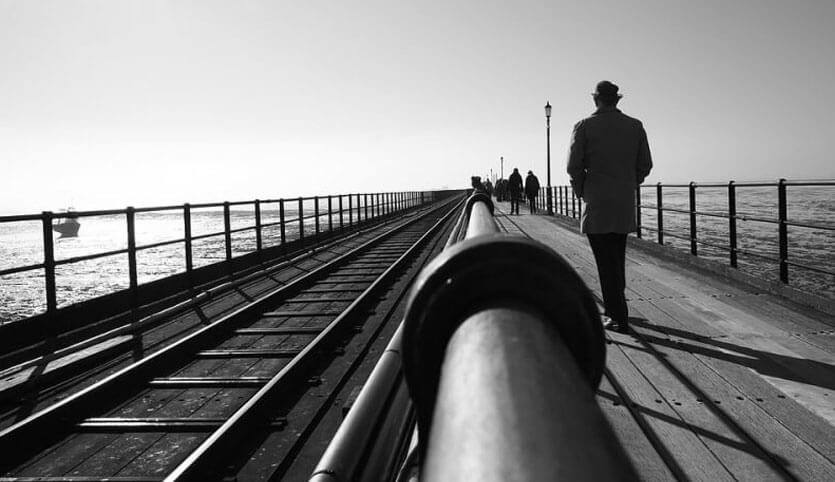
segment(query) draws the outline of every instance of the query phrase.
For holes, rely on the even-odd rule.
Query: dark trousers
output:
[[[604,302],[605,314],[618,322],[628,322],[628,310],[625,295],[625,264],[626,234],[616,233],[605,233],[603,234],[587,234],[596,261]]]
[[[511,207],[511,214],[519,214],[519,205],[521,196],[517,193],[511,193],[510,197]]]
[[[537,212],[536,203],[536,197],[534,196],[528,196],[529,206],[531,214],[533,214]]]

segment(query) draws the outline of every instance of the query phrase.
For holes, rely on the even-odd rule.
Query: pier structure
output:
[[[690,255],[676,253],[652,241],[630,237],[627,252],[627,290],[631,331],[625,334],[607,331],[606,367],[596,398],[642,480],[831,480],[835,471],[835,314],[784,295],[795,292],[784,287],[767,291],[763,281],[736,273],[731,277],[723,266],[695,262]],[[509,232],[519,233],[548,245],[567,260],[598,298],[602,299],[594,259],[585,237],[578,232],[577,219],[570,216],[508,216],[509,204],[497,203],[497,223]]]
[[[423,203],[387,218],[386,222],[343,234],[252,271],[211,297],[188,301],[179,309],[150,315],[155,321],[130,332],[96,333],[96,343],[66,346],[59,356],[50,356],[45,338],[39,356],[5,366],[0,384],[3,407],[0,444],[2,480],[394,480],[399,475],[414,473],[438,480],[479,460],[472,454],[494,454],[485,481],[536,453],[500,460],[502,441],[509,452],[528,432],[556,455],[541,454],[520,470],[533,477],[557,462],[578,480],[613,469],[627,479],[654,480],[835,480],[835,323],[832,314],[683,258],[645,239],[630,239],[627,255],[627,286],[632,328],[628,334],[601,331],[593,322],[600,293],[593,256],[576,224],[580,204],[553,188],[554,216],[509,216],[509,203],[492,203],[492,215],[471,217],[463,194]],[[456,243],[468,236],[463,222],[475,219],[472,232],[501,231],[556,252],[577,288],[574,298],[591,300],[569,317],[592,331],[584,338],[550,324],[561,315],[546,309],[549,300],[530,298],[520,304],[499,295],[485,313],[464,305],[446,346],[434,351],[458,361],[443,369],[432,391],[415,390],[407,368],[426,348],[400,322],[414,315],[406,295]],[[514,407],[530,407],[543,418],[541,427],[514,424]],[[546,349],[542,357],[527,357],[511,345],[521,338]],[[420,436],[422,420],[431,422],[435,451]],[[518,332],[502,321],[509,310],[526,327]],[[520,276],[500,276],[492,283],[525,286]],[[586,459],[573,444],[592,444],[598,455]],[[426,399],[444,411],[445,417],[427,417]],[[549,378],[554,365],[544,359],[577,369]],[[496,423],[470,424],[494,410]],[[535,371],[527,378],[502,363]],[[516,373],[516,377],[491,387],[490,381]],[[482,360],[477,367],[467,367],[467,360]],[[468,402],[466,387],[477,390]]]

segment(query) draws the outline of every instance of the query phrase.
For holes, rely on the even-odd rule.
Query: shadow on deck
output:
[[[696,480],[835,480],[835,321],[832,316],[765,292],[757,287],[690,265],[656,257],[658,248],[631,238],[627,252],[627,293],[632,321],[630,334],[607,333],[607,357],[605,375],[597,393],[597,401],[643,480],[691,479]],[[509,203],[496,203],[496,219],[504,230],[532,237],[559,252],[580,275],[599,301],[601,297],[593,256],[586,240],[573,220],[526,214],[509,216]]]

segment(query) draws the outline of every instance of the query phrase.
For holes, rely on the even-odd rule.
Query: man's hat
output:
[[[605,98],[620,98],[623,96],[618,93],[619,87],[611,82],[606,80],[603,80],[596,85],[596,89],[593,95],[598,96]]]

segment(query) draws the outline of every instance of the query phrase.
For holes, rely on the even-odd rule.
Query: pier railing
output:
[[[601,378],[605,356],[605,343],[597,308],[589,290],[570,266],[548,247],[524,237],[500,234],[492,214],[492,201],[483,193],[468,199],[444,251],[421,272],[413,286],[404,320],[310,479],[319,482],[343,480],[394,480],[400,466],[400,480],[407,480],[419,469],[421,480],[635,480],[634,471],[592,396]],[[417,439],[403,425],[414,418],[417,426]],[[412,401],[402,401],[403,376]],[[417,441],[408,457],[404,458],[410,439]],[[388,427],[374,434],[376,427]]]
[[[826,285],[832,286],[835,281],[835,266],[826,254],[835,239],[835,234],[826,239],[826,233],[835,233],[835,226],[832,220],[835,181],[789,181],[783,179],[773,182],[744,182],[730,181],[726,183],[694,182],[683,184],[669,184],[641,185],[637,191],[636,201],[637,237],[651,239],[661,245],[673,245],[677,240],[692,256],[703,256],[707,253],[711,259],[724,258],[731,268],[740,268],[741,261],[746,261],[755,276],[764,270],[753,267],[771,266],[775,272],[774,279],[784,284],[798,286],[811,272],[827,279]],[[555,214],[576,219],[582,216],[582,204],[569,186],[556,186],[551,189]],[[803,189],[829,190],[829,194],[813,198],[801,196]],[[543,188],[536,201],[540,210],[546,211],[547,189]],[[816,282],[806,282],[803,288],[815,292]],[[814,250],[819,253],[815,260]],[[747,201],[740,201],[746,195]]]
[[[127,273],[127,291],[135,293],[141,284],[137,260],[138,253],[163,247],[181,245],[183,252],[182,272],[194,284],[193,274],[197,269],[194,258],[195,242],[211,239],[222,240],[222,253],[214,253],[215,259],[225,264],[225,271],[232,273],[238,266],[237,259],[245,255],[261,256],[269,248],[273,255],[277,249],[286,254],[288,249],[295,248],[368,224],[460,191],[407,191],[349,194],[197,204],[189,204],[64,213],[46,212],[39,214],[0,216],[0,226],[15,223],[38,223],[42,226],[43,262],[0,268],[0,277],[27,274],[43,277],[45,314],[55,313],[62,305],[58,297],[56,268],[88,261],[119,256],[126,257]],[[127,247],[96,252],[56,260],[53,226],[54,222],[74,218],[81,222],[81,236],[84,237],[84,219],[107,216],[123,218]],[[175,238],[143,244],[137,242],[137,215],[149,213],[182,215],[182,235]],[[194,234],[193,213],[208,211],[221,212],[224,230]],[[238,209],[251,213],[251,225],[233,226],[233,215]],[[254,236],[254,246],[237,249],[233,243],[233,236],[245,235]],[[264,214],[272,211],[274,221]],[[133,304],[140,302],[133,296]]]

